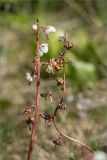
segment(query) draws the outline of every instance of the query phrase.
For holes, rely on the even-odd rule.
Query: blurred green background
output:
[[[63,130],[68,134],[89,144],[94,150],[102,150],[106,152],[104,148],[106,148],[107,132],[107,123],[106,125],[107,117],[106,115],[107,109],[106,99],[107,95],[107,56],[106,52],[107,48],[107,4],[106,0],[0,0],[0,88],[1,92],[0,97],[0,160],[19,160],[26,159],[29,140],[29,133],[24,121],[23,109],[29,104],[34,103],[35,91],[34,83],[29,87],[26,82],[25,77],[25,73],[33,68],[32,59],[35,54],[35,36],[31,29],[32,24],[35,23],[38,17],[40,23],[44,25],[50,25],[55,26],[57,32],[50,36],[49,43],[49,53],[42,58],[46,60],[57,55],[61,48],[57,38],[60,33],[66,32],[69,40],[73,43],[74,47],[66,54],[69,60],[73,61],[73,65],[67,66],[66,70],[68,83],[67,86],[67,97],[68,113],[62,113],[59,117],[59,121],[63,120],[61,125],[67,126]],[[61,158],[65,160],[83,160],[82,150],[80,150],[80,146],[73,144],[64,139],[64,144],[62,148],[58,148],[57,150],[53,149],[52,138],[56,133],[54,129],[47,129],[41,119],[40,122],[37,138],[38,137],[36,149],[34,153],[34,160],[36,156],[38,160],[47,160],[49,159],[56,160]],[[52,80],[50,75],[44,70],[42,70],[42,78],[41,91],[53,90],[55,93],[55,80]],[[55,106],[41,99],[41,109],[46,108],[49,112],[53,111]],[[56,92],[55,96],[56,102],[59,92]],[[44,37],[41,42],[45,42]]]

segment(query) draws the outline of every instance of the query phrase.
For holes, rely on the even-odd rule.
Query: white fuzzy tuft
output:
[[[51,26],[48,26],[45,31],[46,35],[48,35],[52,32],[56,32],[56,31],[55,27]]]

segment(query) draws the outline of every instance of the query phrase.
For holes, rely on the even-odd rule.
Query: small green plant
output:
[[[56,119],[57,115],[60,110],[66,110],[65,96],[66,90],[66,82],[65,65],[71,64],[72,62],[66,59],[66,55],[68,50],[70,50],[73,46],[73,44],[68,41],[65,33],[62,35],[58,37],[59,41],[63,44],[63,47],[59,53],[58,56],[53,58],[48,61],[42,61],[42,56],[48,53],[48,45],[49,44],[45,43],[40,44],[40,35],[43,31],[45,33],[46,39],[48,42],[50,33],[54,32],[56,31],[55,27],[48,25],[50,26],[41,26],[37,19],[37,23],[32,25],[32,28],[35,34],[36,44],[35,56],[33,60],[34,68],[32,72],[27,72],[26,74],[26,78],[28,82],[29,86],[35,79],[36,84],[36,88],[35,104],[31,105],[24,109],[24,112],[26,116],[26,122],[31,132],[30,142],[29,145],[28,156],[27,160],[32,160],[32,153],[34,148],[36,131],[37,130],[38,122],[39,118],[40,118],[44,119],[47,126],[51,123],[53,123],[59,135],[57,138],[53,139],[53,142],[55,146],[61,146],[62,144],[62,136],[64,136],[66,138],[79,144],[91,152],[93,152],[91,148],[85,144],[79,141],[78,140],[68,136],[61,131],[57,125]],[[63,76],[57,77],[55,78],[56,84],[61,91],[61,99],[59,99],[59,103],[55,106],[55,109],[52,115],[46,112],[44,112],[40,113],[40,109],[39,102],[40,96],[46,100],[47,101],[48,100],[52,103],[54,103],[52,90],[46,93],[41,93],[40,91],[40,87],[41,77],[40,72],[42,67],[45,67],[46,72],[48,72],[50,74],[55,75],[59,72]]]

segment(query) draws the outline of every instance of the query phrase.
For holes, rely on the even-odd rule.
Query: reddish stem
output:
[[[65,72],[65,58],[64,58],[63,71],[63,78],[64,82],[63,87],[63,97],[62,95],[63,99],[64,100],[66,89],[66,85]]]
[[[53,115],[53,122],[56,129],[60,134],[66,138],[79,144],[88,150],[93,153],[93,151],[89,146],[82,142],[78,140],[67,135],[61,131],[58,127],[55,118],[56,120],[57,111],[58,113],[59,108],[56,107],[56,108]],[[62,99],[63,101],[65,97],[66,87],[66,82],[65,69],[65,57],[62,58],[64,58],[63,71],[63,81],[64,79],[63,88]]]
[[[37,48],[37,53],[38,61],[35,62],[35,69],[37,72],[36,88],[35,105],[35,108],[34,121],[31,134],[30,142],[29,147],[28,156],[27,160],[32,160],[32,156],[34,147],[35,139],[35,133],[37,128],[39,116],[39,104],[40,90],[40,64],[39,49],[39,25],[38,28],[36,35],[36,40],[37,44],[36,42]]]
[[[79,144],[88,150],[93,153],[93,151],[89,146],[82,142],[69,136],[68,136],[59,129],[56,123],[55,116],[53,118],[53,122],[56,129],[60,134],[66,138]]]

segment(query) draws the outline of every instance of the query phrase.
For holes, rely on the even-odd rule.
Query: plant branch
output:
[[[37,53],[37,57],[35,57],[36,61],[35,59],[35,64],[34,68],[35,66],[35,71],[37,71],[37,76],[36,85],[36,89],[35,104],[35,108],[34,121],[31,134],[30,142],[29,147],[28,156],[27,160],[32,160],[32,153],[34,148],[35,138],[35,133],[37,128],[39,115],[39,104],[40,90],[40,64],[39,49],[39,25],[38,28],[36,35],[36,43],[37,51],[36,49]]]
[[[63,71],[63,82],[64,80],[63,87],[63,92],[62,99],[64,100],[66,88],[66,84],[65,73],[65,60],[64,58]]]
[[[69,136],[68,136],[59,129],[56,123],[55,116],[53,118],[53,122],[56,129],[60,134],[66,138],[79,144],[90,151],[91,152],[93,153],[93,150],[87,145],[80,141]]]
[[[56,123],[56,119],[55,121],[57,113],[59,109],[57,106],[56,108],[53,115],[53,122],[55,127],[58,132],[66,138],[79,144],[87,149],[91,152],[93,152],[93,151],[89,146],[78,140],[68,136],[61,131],[58,127]],[[63,81],[64,79],[63,87],[62,100],[60,101],[64,101],[66,89],[66,83],[65,85],[66,81],[66,79],[65,75],[66,77],[65,72],[65,53],[63,56],[64,61],[63,66]],[[66,37],[66,34],[65,35]]]

